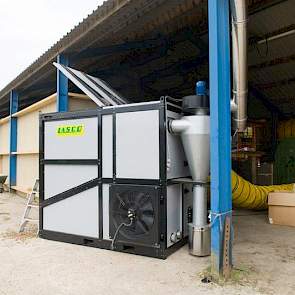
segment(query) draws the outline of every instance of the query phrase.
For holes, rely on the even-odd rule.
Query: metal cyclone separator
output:
[[[192,223],[189,224],[189,248],[190,254],[197,256],[206,256],[210,255],[211,247],[211,235],[210,228],[207,222],[207,180],[209,175],[210,157],[210,127],[209,104],[209,99],[206,93],[206,83],[200,80],[196,85],[196,95],[185,96],[182,101],[183,117],[178,120],[171,120],[169,123],[169,131],[174,134],[180,134],[191,173],[193,182],[193,216]]]

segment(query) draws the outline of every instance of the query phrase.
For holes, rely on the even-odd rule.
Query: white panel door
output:
[[[46,230],[89,237],[98,238],[99,234],[99,221],[98,186],[85,191],[55,203],[43,208],[43,229]]]
[[[44,183],[44,199],[47,199],[82,184],[98,177],[98,165],[69,165],[53,164],[55,165],[49,164],[44,166],[44,176],[45,174]]]
[[[159,110],[151,110],[149,111],[144,111],[121,113],[116,114],[116,177],[119,178],[144,179],[159,179]]]
[[[98,159],[98,126],[97,117],[92,118],[74,119],[55,121],[51,121],[45,122],[44,135],[44,159]]]

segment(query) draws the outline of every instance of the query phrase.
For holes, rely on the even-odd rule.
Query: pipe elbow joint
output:
[[[178,133],[184,132],[186,130],[191,126],[190,122],[184,119],[178,119],[180,120],[174,119],[170,119],[168,123],[168,128],[169,132],[173,134]]]
[[[237,103],[233,100],[235,99],[231,99],[230,104],[231,112],[233,113],[237,112],[238,108]]]

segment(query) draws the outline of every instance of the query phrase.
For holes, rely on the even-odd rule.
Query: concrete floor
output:
[[[249,212],[236,211],[234,219],[235,231],[234,250],[235,280],[222,286],[213,283],[205,284],[201,282],[202,272],[209,266],[210,258],[196,258],[188,255],[186,246],[171,256],[165,261],[132,255],[44,240],[37,238],[32,230],[25,234],[17,234],[19,221],[24,209],[25,200],[16,196],[7,194],[0,194],[0,295],[29,294],[87,295],[100,294],[173,294],[236,294],[295,294],[295,228],[276,226],[267,224],[267,215],[259,215]]]

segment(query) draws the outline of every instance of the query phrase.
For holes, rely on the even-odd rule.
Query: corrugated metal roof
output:
[[[124,83],[130,83],[130,89],[138,87],[135,81],[151,79],[150,84],[143,85],[156,96],[169,87],[169,82],[184,93],[193,89],[188,84],[193,84],[194,79],[208,78],[208,50],[207,19],[207,0],[108,0],[54,45],[0,92],[0,109],[3,109],[3,103],[7,104],[8,95],[11,90],[17,88],[23,95],[22,105],[28,104],[36,100],[38,96],[44,97],[45,93],[55,89],[55,71],[52,63],[60,53],[70,54],[72,61],[72,66],[93,74],[109,75],[110,80],[119,87],[126,88]],[[286,107],[286,100],[295,96],[295,83],[265,88],[266,84],[295,77],[295,58],[287,59],[295,53],[295,34],[290,36],[260,45],[253,46],[253,42],[270,35],[277,30],[286,28],[295,23],[294,16],[295,0],[248,0],[249,10],[249,36],[252,43],[249,49],[249,78],[251,85],[266,95],[270,102],[276,104],[283,111],[289,114],[290,110]],[[152,58],[156,50],[161,50],[161,45],[136,51],[103,55],[89,54],[98,48],[136,40],[143,41],[149,39],[168,40],[167,50]],[[117,72],[120,66],[120,72],[124,73],[119,80],[112,74]],[[270,66],[266,63],[279,58],[283,58]],[[90,57],[86,58],[79,57],[80,52]],[[185,33],[192,38],[187,41]],[[280,99],[284,99],[285,102],[280,105]],[[140,62],[148,59],[148,63]]]

